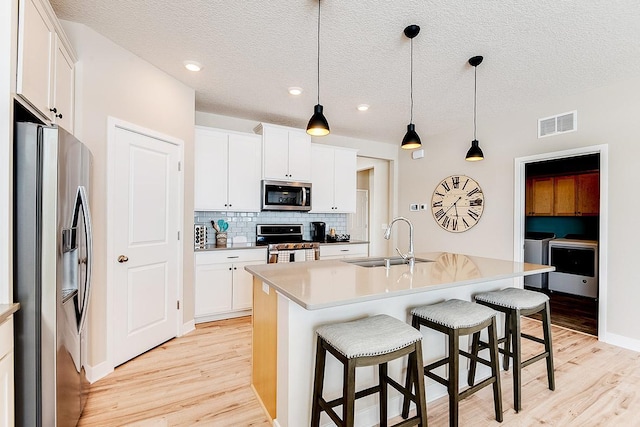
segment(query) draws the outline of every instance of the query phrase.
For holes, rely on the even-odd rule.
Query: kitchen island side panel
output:
[[[253,297],[252,336],[252,386],[258,398],[271,420],[276,419],[277,359],[277,347],[278,343],[277,330],[277,298],[275,290],[268,287],[263,288],[263,281],[254,276],[253,281]]]

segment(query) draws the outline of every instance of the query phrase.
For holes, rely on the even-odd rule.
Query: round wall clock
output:
[[[436,187],[433,193],[431,201],[432,211],[433,216],[438,225],[449,232],[463,232],[473,227],[479,220],[482,215],[484,207],[484,196],[482,190],[477,182],[468,176],[462,175],[452,175],[442,180]]]

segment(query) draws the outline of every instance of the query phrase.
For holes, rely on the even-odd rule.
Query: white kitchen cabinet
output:
[[[356,207],[357,167],[356,150],[317,144],[312,144],[312,156],[314,160],[311,168],[313,189],[312,194],[312,213],[355,213]]]
[[[16,91],[45,117],[51,122],[57,124],[73,134],[74,104],[74,86],[75,72],[74,68],[75,58],[50,5],[46,0],[20,0],[18,47],[18,55]]]
[[[311,137],[303,130],[262,123],[255,128],[255,132],[262,135],[263,149],[263,179],[302,182],[310,182],[312,157],[311,150]]]
[[[14,371],[13,332],[13,318],[11,315],[7,320],[0,325],[0,427],[10,426],[14,426]]]
[[[253,276],[244,270],[245,265],[266,264],[266,249],[256,249],[222,250],[207,252],[200,252],[195,254],[195,322],[198,323],[221,319],[241,316],[249,314],[252,307],[252,292]]]
[[[333,244],[320,245],[320,260],[333,259],[368,257],[368,243],[357,243],[341,244],[337,243]]]
[[[205,211],[209,210],[255,212],[260,211],[260,190],[261,139],[258,135],[237,133],[197,126],[195,132],[195,165],[194,188],[194,209],[198,211]]]

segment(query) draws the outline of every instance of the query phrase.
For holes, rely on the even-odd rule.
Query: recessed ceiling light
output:
[[[202,65],[199,63],[195,61],[187,60],[188,61],[184,61],[184,65],[187,70],[192,71],[199,71],[202,69]]]
[[[368,110],[370,106],[367,104],[359,104],[357,107],[358,110],[361,111],[366,111]]]
[[[289,94],[296,96],[300,95],[303,91],[303,89],[299,87],[289,87],[288,90]]]

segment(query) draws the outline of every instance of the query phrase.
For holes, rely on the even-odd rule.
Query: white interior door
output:
[[[114,157],[115,166],[109,191],[113,194],[113,225],[108,234],[113,240],[110,262],[113,266],[113,280],[107,285],[112,287],[113,362],[115,367],[178,335],[179,244],[180,192],[179,162],[180,150],[178,146],[167,141],[115,126],[114,132]]]
[[[349,214],[350,222],[350,238],[353,240],[359,240],[366,241],[370,240],[369,237],[368,221],[369,215],[369,211],[368,190],[357,189],[356,194],[356,212],[353,214]]]

